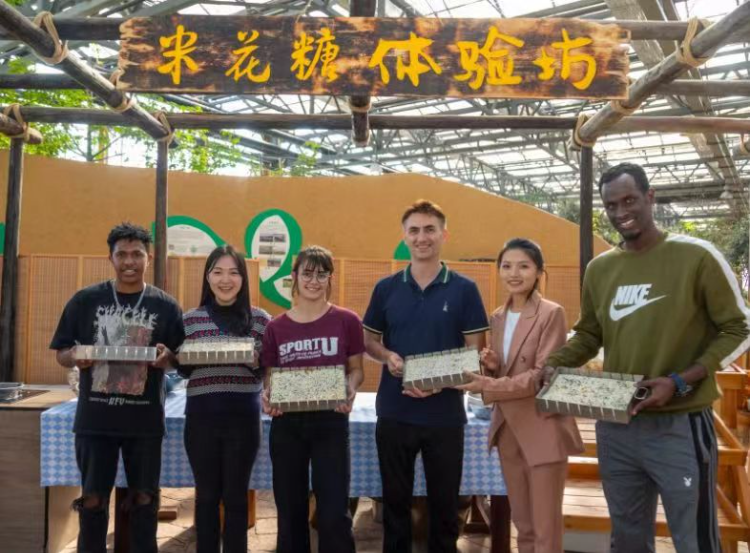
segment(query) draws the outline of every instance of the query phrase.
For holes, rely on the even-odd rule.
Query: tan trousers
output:
[[[518,531],[517,542],[519,553],[562,553],[563,526],[562,503],[567,473],[567,461],[542,465],[533,467],[528,465],[516,439],[506,422],[501,430],[498,441],[499,454],[511,510],[511,518]]]

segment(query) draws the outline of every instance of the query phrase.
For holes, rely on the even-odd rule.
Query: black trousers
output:
[[[428,545],[430,553],[456,553],[459,530],[458,514],[464,443],[464,426],[448,427],[432,427],[413,425],[379,417],[376,428],[376,438],[383,489],[384,525],[383,552],[388,553],[410,553],[412,540],[411,511],[416,456],[421,452],[425,472],[429,515],[429,532]]]
[[[312,464],[312,486],[316,499],[319,545],[319,553],[353,553],[355,549],[351,518],[348,511],[350,464],[348,416],[329,411],[324,412],[288,413],[273,419],[270,434],[270,452],[273,468],[273,486],[278,515],[277,553],[309,553],[310,547],[308,499],[309,495],[310,469]]]
[[[98,496],[102,502],[97,508],[84,508],[82,499],[76,501],[75,506],[79,513],[78,553],[106,553],[106,543],[108,524],[108,502],[115,482],[119,456],[121,451],[130,494],[126,508],[130,509],[130,552],[135,553],[157,553],[157,526],[159,483],[161,467],[161,453],[162,437],[119,437],[75,434],[76,462],[82,476],[83,496]],[[132,497],[137,491],[151,496],[151,503],[140,506]]]
[[[187,415],[184,437],[185,446],[196,484],[196,507],[195,512],[197,539],[197,553],[219,553],[222,540],[224,553],[247,553],[248,504],[247,493],[252,469],[260,443],[261,428],[259,411],[248,415],[240,415],[217,418],[191,414]],[[223,503],[225,513],[223,535],[221,531],[219,506]]]

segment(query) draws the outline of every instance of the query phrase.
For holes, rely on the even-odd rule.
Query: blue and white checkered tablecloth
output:
[[[80,486],[80,476],[75,459],[73,426],[76,404],[75,399],[45,411],[41,417],[41,486]],[[362,393],[357,396],[354,409],[350,416],[351,488],[351,497],[377,497],[382,494],[375,437],[375,394]],[[488,453],[486,444],[489,421],[478,419],[470,412],[465,434],[464,464],[461,495],[506,495],[506,490],[496,452]],[[168,394],[166,404],[166,422],[167,432],[163,444],[161,487],[194,487],[194,480],[183,444],[185,395],[182,391]],[[268,441],[271,420],[264,414],[262,443],[252,473],[250,489],[272,489],[272,472]],[[417,460],[414,495],[425,495],[424,473],[421,459]],[[117,486],[126,487],[126,480],[121,461],[117,478]]]

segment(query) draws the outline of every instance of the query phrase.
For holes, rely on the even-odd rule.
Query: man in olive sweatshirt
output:
[[[660,495],[677,553],[708,553],[721,552],[716,507],[717,442],[713,423],[712,404],[720,395],[715,374],[742,354],[750,345],[750,316],[733,271],[718,250],[709,242],[658,230],[653,217],[654,193],[641,166],[624,163],[605,171],[598,183],[606,214],[623,240],[618,246],[595,258],[587,267],[583,287],[580,318],[574,327],[575,335],[547,360],[548,367],[578,367],[593,357],[604,346],[604,371],[646,375],[641,385],[650,389],[649,397],[633,407],[634,419],[627,425],[599,421],[596,426],[600,473],[612,521],[612,551],[618,553],[655,552],[654,533],[657,499]]]

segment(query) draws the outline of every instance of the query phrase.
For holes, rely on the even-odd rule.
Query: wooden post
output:
[[[370,135],[369,116],[369,111],[371,103],[371,98],[367,95],[351,96],[348,103],[352,109],[352,136],[354,143],[358,146],[364,147],[368,144]],[[375,16],[376,8],[376,0],[351,0],[350,7],[350,15],[353,17],[371,17]]]
[[[0,133],[13,137],[24,133],[24,127],[14,119],[0,113]],[[28,144],[41,144],[43,140],[41,134],[37,130],[28,128]]]
[[[127,99],[122,91],[116,89],[115,85],[86,64],[81,59],[76,53],[72,52],[58,62],[57,67],[79,82],[109,106],[116,109],[127,104]],[[51,36],[45,31],[35,25],[19,12],[6,2],[0,2],[0,24],[12,37],[25,43],[38,54],[48,58],[54,56],[57,46]],[[153,116],[138,105],[134,105],[122,112],[123,118],[128,119],[154,138],[161,138],[167,136],[168,132]]]
[[[584,146],[581,150],[580,155],[580,224],[579,228],[580,236],[579,240],[580,244],[580,285],[582,290],[584,276],[587,265],[593,259],[593,148]]]
[[[676,80],[671,83],[660,85],[655,92],[662,95],[671,95],[691,97],[698,96],[724,97],[743,96],[750,96],[750,80],[713,81],[707,80]],[[50,90],[63,89],[85,89],[85,87],[74,79],[64,74],[0,74],[0,89],[20,89]]]
[[[10,146],[5,224],[4,253],[3,267],[0,296],[0,381],[14,381],[15,330],[16,322],[18,274],[18,258],[20,227],[23,160],[23,151],[24,143],[22,139],[13,139]]]
[[[54,23],[62,40],[79,40],[89,42],[98,42],[120,40],[120,25],[128,21],[129,17],[117,18],[95,17],[67,17],[64,13],[54,16]],[[616,24],[630,32],[632,41],[643,40],[680,40],[685,36],[688,21],[655,21],[633,20],[617,20]],[[744,43],[747,39],[747,33],[741,27],[728,38],[728,43]],[[0,40],[12,40],[16,38],[12,32],[0,27]],[[416,16],[412,14],[407,17]]]
[[[168,208],[167,204],[168,196],[168,154],[169,142],[160,140],[157,144],[158,150],[156,172],[156,200],[154,254],[154,286],[166,291],[167,273],[167,218]]]
[[[689,66],[679,60],[676,51],[643,75],[631,86],[626,100],[621,101],[620,106],[624,109],[615,109],[612,105],[608,104],[582,125],[579,134],[582,141],[589,142],[599,137],[608,129],[625,117],[627,110],[635,109],[661,86],[670,82],[689,69]],[[689,46],[691,54],[696,58],[710,57],[721,46],[725,44],[733,33],[746,25],[750,20],[750,3],[744,3],[717,22],[696,35]]]
[[[249,129],[258,131],[271,130],[312,129],[348,131],[351,127],[352,116],[345,114],[267,114],[169,113],[169,123],[173,129],[201,129],[216,130]],[[371,129],[411,130],[415,129],[440,130],[464,129],[487,130],[499,129],[568,131],[575,129],[577,120],[573,117],[531,116],[477,116],[443,115],[410,116],[388,115],[370,115],[369,120]],[[725,133],[750,134],[750,120],[737,117],[631,116],[604,130],[601,134],[614,134],[630,132],[695,133],[718,132]],[[25,121],[30,123],[69,124],[79,124],[133,127],[139,125],[115,112],[101,109],[57,108],[51,107],[21,107],[21,113]]]

